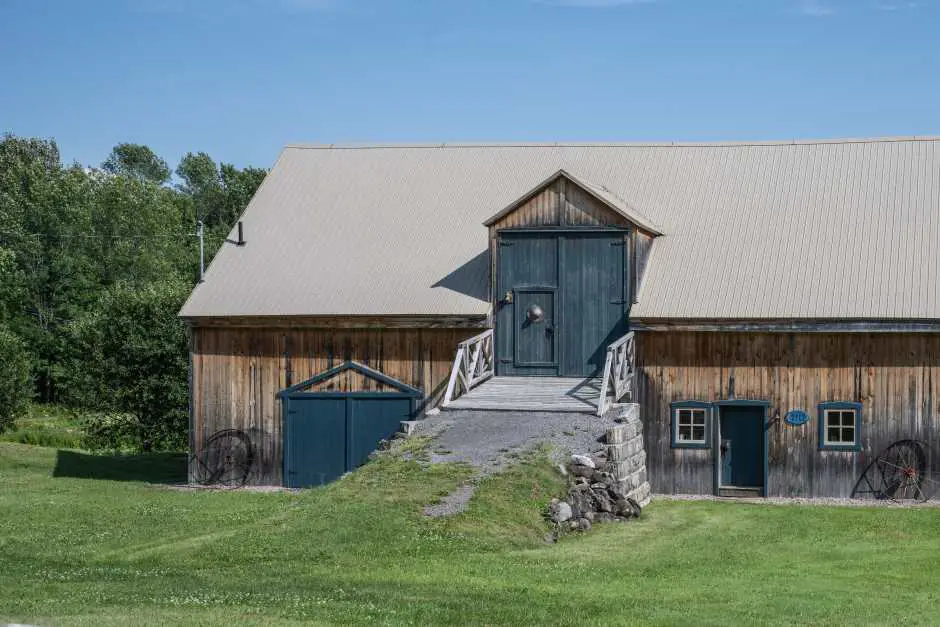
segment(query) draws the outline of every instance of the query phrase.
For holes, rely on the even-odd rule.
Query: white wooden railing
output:
[[[468,392],[476,386],[494,375],[493,329],[490,329],[474,337],[459,343],[442,406],[446,407],[459,396]]]
[[[635,394],[635,346],[634,333],[630,332],[609,345],[607,349],[607,354],[601,384],[597,415],[602,416],[612,404],[618,401],[629,392],[633,401]],[[612,399],[608,394],[612,390]]]

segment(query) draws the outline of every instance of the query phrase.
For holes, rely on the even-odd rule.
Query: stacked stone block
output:
[[[606,436],[607,448],[607,470],[614,478],[623,492],[642,506],[646,506],[650,501],[650,486],[647,479],[646,460],[641,419],[638,404],[630,403],[615,408],[617,424],[607,430]]]

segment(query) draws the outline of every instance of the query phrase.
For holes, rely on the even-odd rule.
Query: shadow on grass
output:
[[[183,453],[154,453],[138,455],[98,455],[69,450],[58,450],[53,477],[81,478],[120,481],[137,481],[164,484],[178,484],[187,482],[187,455]]]

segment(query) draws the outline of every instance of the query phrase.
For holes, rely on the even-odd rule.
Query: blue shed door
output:
[[[764,412],[763,406],[724,406],[720,408],[720,487],[749,488],[764,488]]]
[[[285,398],[284,464],[284,482],[287,487],[299,488],[323,485],[354,469],[366,461],[381,439],[390,439],[399,429],[401,421],[410,419],[412,399],[404,395],[384,393],[351,393],[347,394],[300,394]]]

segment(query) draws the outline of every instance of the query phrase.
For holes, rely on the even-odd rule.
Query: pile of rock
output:
[[[572,530],[589,530],[594,522],[605,521],[620,521],[639,516],[641,512],[640,504],[624,492],[622,485],[612,474],[603,470],[607,465],[606,453],[602,450],[590,455],[573,455],[567,469],[572,480],[565,500],[553,499],[549,505],[549,518],[558,525],[566,525]]]

